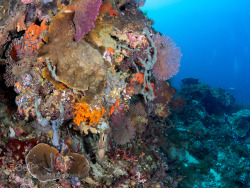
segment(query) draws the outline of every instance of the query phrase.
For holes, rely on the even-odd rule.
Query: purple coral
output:
[[[175,42],[169,37],[165,35],[161,36],[158,32],[153,38],[154,41],[157,48],[157,60],[153,68],[153,73],[156,78],[160,80],[167,80],[178,73],[180,64],[180,60],[182,55],[180,51],[180,48],[176,46]]]
[[[74,20],[73,19],[76,28],[75,39],[75,40],[80,41],[84,36],[86,34],[92,29],[95,27],[94,22],[97,18],[100,6],[102,4],[102,0],[79,0],[77,4],[76,4]]]
[[[135,134],[135,129],[133,120],[129,117],[127,117],[124,111],[124,109],[123,109],[117,114],[113,114],[111,118],[112,120],[112,125],[111,123],[112,131],[112,136],[114,140],[117,144],[122,145],[127,143],[131,140],[129,139],[133,139]]]
[[[120,122],[120,125],[113,129],[112,135],[115,142],[119,145],[123,145],[127,143],[132,139],[134,138],[135,134],[135,129],[133,120],[131,118],[127,118],[123,120],[125,121]]]

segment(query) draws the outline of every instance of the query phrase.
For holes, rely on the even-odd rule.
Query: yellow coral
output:
[[[53,139],[53,135],[52,131],[48,131],[50,132],[48,133],[51,137],[51,139]]]
[[[78,126],[81,122],[86,122],[90,125],[93,125],[93,123],[96,123],[100,121],[100,119],[103,115],[105,111],[105,109],[103,108],[100,110],[94,110],[90,108],[89,108],[88,104],[84,103],[76,103],[73,108],[73,114],[76,115],[74,119],[73,118],[74,124],[75,122]]]

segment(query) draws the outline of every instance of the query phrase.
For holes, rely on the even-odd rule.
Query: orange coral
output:
[[[135,95],[133,94],[137,94],[134,92],[134,88],[130,86],[127,86],[126,89],[126,93],[130,96]]]
[[[116,50],[114,49],[110,47],[109,48],[108,46],[107,51],[112,53]]]
[[[117,12],[112,10],[109,11],[110,16],[116,16],[117,14]]]
[[[39,25],[35,25],[33,22],[26,31],[25,34],[25,38],[28,38],[33,41],[37,39],[38,39],[38,38],[43,31],[48,29],[48,26],[46,25],[45,24],[46,21],[44,19],[39,27]]]
[[[144,83],[144,74],[142,73],[137,73],[132,76],[134,77],[130,79],[130,83],[137,82],[141,84]],[[154,83],[151,82],[151,87],[153,91],[155,90],[154,87]],[[150,90],[149,89],[147,83],[146,84],[146,85],[144,89],[146,91]],[[130,90],[128,91],[134,91],[130,88],[126,88]]]
[[[109,4],[105,4],[101,5],[101,6],[99,10],[101,12],[105,12],[105,13],[110,11],[112,8],[113,7]]]
[[[76,103],[73,108],[73,114],[76,115],[74,119],[73,118],[74,124],[75,122],[78,126],[81,122],[86,122],[90,125],[91,125],[100,121],[100,119],[103,115],[105,111],[105,109],[103,108],[100,110],[94,110],[90,108],[89,108],[88,104],[84,103]]]
[[[155,92],[154,83],[151,82],[151,87],[154,92]],[[145,89],[147,92],[149,89],[147,83]]]
[[[135,82],[133,81],[137,82],[142,83],[144,82],[144,74],[142,73],[137,73],[132,76],[134,77],[130,79],[130,83]]]
[[[17,54],[21,53],[26,54],[32,54],[38,47],[40,43],[42,43],[40,38],[39,38],[43,31],[48,29],[48,26],[45,25],[45,22],[47,21],[43,20],[40,26],[33,23],[32,23],[26,31],[24,36],[21,40],[16,42],[17,41],[11,42],[14,44],[12,44],[13,46],[10,52],[10,56],[11,56],[13,60],[18,61]]]
[[[42,21],[41,26],[37,25],[36,26],[33,22],[26,31],[24,36],[24,40],[25,46],[28,46],[24,48],[24,50],[30,53],[33,53],[37,48],[37,42],[39,41],[39,37],[43,31],[48,29],[48,25],[47,27],[45,24],[46,20]]]
[[[101,4],[100,10],[99,8],[100,13],[109,13],[111,17],[112,16],[116,16],[117,14],[117,12],[113,10],[112,11],[112,6],[109,4],[103,4],[102,6]]]
[[[33,23],[32,23],[26,31],[24,37],[19,40],[13,40],[12,43],[9,48],[9,52],[7,54],[11,56],[11,57],[14,61],[18,61],[19,59],[18,55],[23,54],[31,54],[37,50],[39,46],[42,42],[41,38],[39,38],[43,31],[48,29],[48,26],[45,25],[45,22],[47,21],[43,20],[40,26]],[[24,26],[20,25],[21,23],[22,22],[18,23],[16,26],[17,31],[25,29]]]
[[[120,99],[116,100],[115,104],[111,107],[109,115],[112,115],[114,112],[116,108],[117,108],[120,113],[120,107],[119,109],[120,104],[120,100],[118,100]]]

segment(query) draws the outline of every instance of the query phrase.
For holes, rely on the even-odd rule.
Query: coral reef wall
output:
[[[0,41],[1,71],[1,83],[0,94],[1,98],[0,165],[1,176],[0,181],[0,187],[17,187],[21,186],[38,187],[42,186],[55,187],[94,187],[98,186],[111,187],[146,186],[150,187],[165,186],[175,187],[181,179],[173,174],[168,178],[163,166],[167,164],[163,153],[157,150],[152,138],[149,145],[147,137],[152,129],[157,129],[156,119],[164,121],[169,116],[169,104],[175,92],[168,81],[172,76],[178,73],[181,55],[180,50],[170,38],[154,31],[152,27],[153,22],[138,8],[144,5],[145,0],[16,0],[5,1],[0,0],[1,4],[0,15]]]

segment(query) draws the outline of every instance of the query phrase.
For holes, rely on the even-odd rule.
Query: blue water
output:
[[[197,78],[206,83],[214,87],[220,87],[233,93],[236,98],[236,102],[245,105],[250,104],[250,0],[147,0],[145,6],[141,9],[148,12],[148,17],[153,19],[155,23],[153,27],[160,32],[169,36],[180,46],[183,55],[179,74],[173,78],[174,87],[180,88],[180,82],[183,78],[190,77]]]

